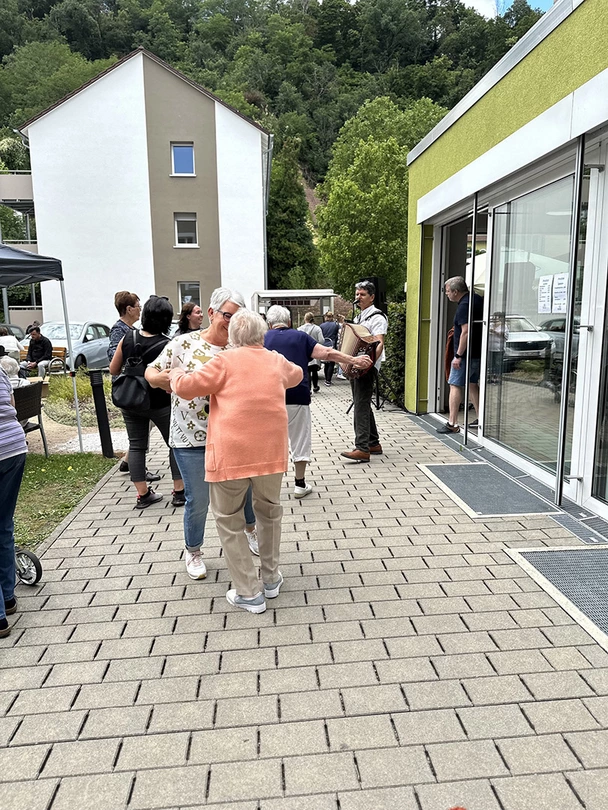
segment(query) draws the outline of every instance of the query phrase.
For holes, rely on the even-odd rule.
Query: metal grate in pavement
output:
[[[590,633],[597,637],[597,631],[590,628],[585,619],[603,634],[606,644],[605,634],[608,634],[608,546],[595,548],[587,547],[538,550],[509,550],[510,556],[530,573],[543,588],[551,595]]]

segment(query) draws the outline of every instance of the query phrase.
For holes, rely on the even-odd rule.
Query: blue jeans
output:
[[[205,479],[205,447],[172,448],[184,484],[186,502],[184,512],[184,527],[185,544],[189,551],[199,550],[204,543],[204,536],[206,521],[209,505],[209,486]],[[246,524],[251,525],[255,523],[255,516],[252,504],[252,492],[249,486],[244,512]]]
[[[2,507],[0,511],[0,619],[6,618],[5,601],[13,598],[14,594],[16,572],[15,567],[14,526],[14,514],[25,465],[26,453],[22,454],[0,461],[0,503]]]

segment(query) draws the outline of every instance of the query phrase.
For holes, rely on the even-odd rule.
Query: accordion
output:
[[[364,355],[368,355],[372,361],[372,365],[366,369],[361,369],[354,367],[352,363],[341,363],[339,364],[348,379],[354,379],[362,377],[371,370],[376,359],[376,350],[380,342],[379,340],[373,337],[369,330],[364,325],[345,322],[338,337],[337,350],[354,357]]]

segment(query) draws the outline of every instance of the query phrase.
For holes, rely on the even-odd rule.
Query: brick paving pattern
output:
[[[192,582],[183,565],[182,510],[171,508],[165,449],[155,440],[149,466],[163,468],[164,503],[141,512],[133,510],[134,494],[125,476],[113,473],[45,548],[43,580],[38,588],[18,588],[19,608],[10,638],[0,641],[0,773],[3,807],[25,807],[29,810],[171,810],[200,807],[239,810],[467,810],[607,810],[608,798],[608,655],[504,553],[504,547],[574,545],[579,542],[547,516],[472,521],[417,468],[418,463],[456,462],[459,457],[398,412],[382,412],[378,418],[385,454],[366,465],[343,463],[338,454],[352,442],[348,384],[340,383],[314,397],[314,458],[309,477],[315,492],[301,502],[291,498],[291,473],[283,490],[285,511],[281,566],[287,584],[265,614],[256,617],[229,606],[223,597],[230,583],[211,518],[204,555],[210,572],[206,581]]]

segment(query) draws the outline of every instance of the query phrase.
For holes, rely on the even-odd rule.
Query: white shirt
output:
[[[365,326],[373,336],[384,335],[387,333],[388,325],[388,320],[373,304],[361,312],[355,317],[354,322]],[[382,362],[386,360],[384,346],[382,353],[374,366],[379,370]]]
[[[20,351],[26,348],[12,335],[0,336],[0,345],[2,345],[8,355],[19,362],[20,356]]]
[[[202,447],[206,445],[207,426],[209,413],[209,402],[207,397],[195,397],[191,399],[182,399],[172,392],[171,399],[172,403],[169,445],[175,448]],[[199,370],[214,356],[226,348],[211,344],[203,339],[200,330],[177,336],[166,345],[161,353],[149,367],[159,371],[176,368],[180,368],[188,372]]]

